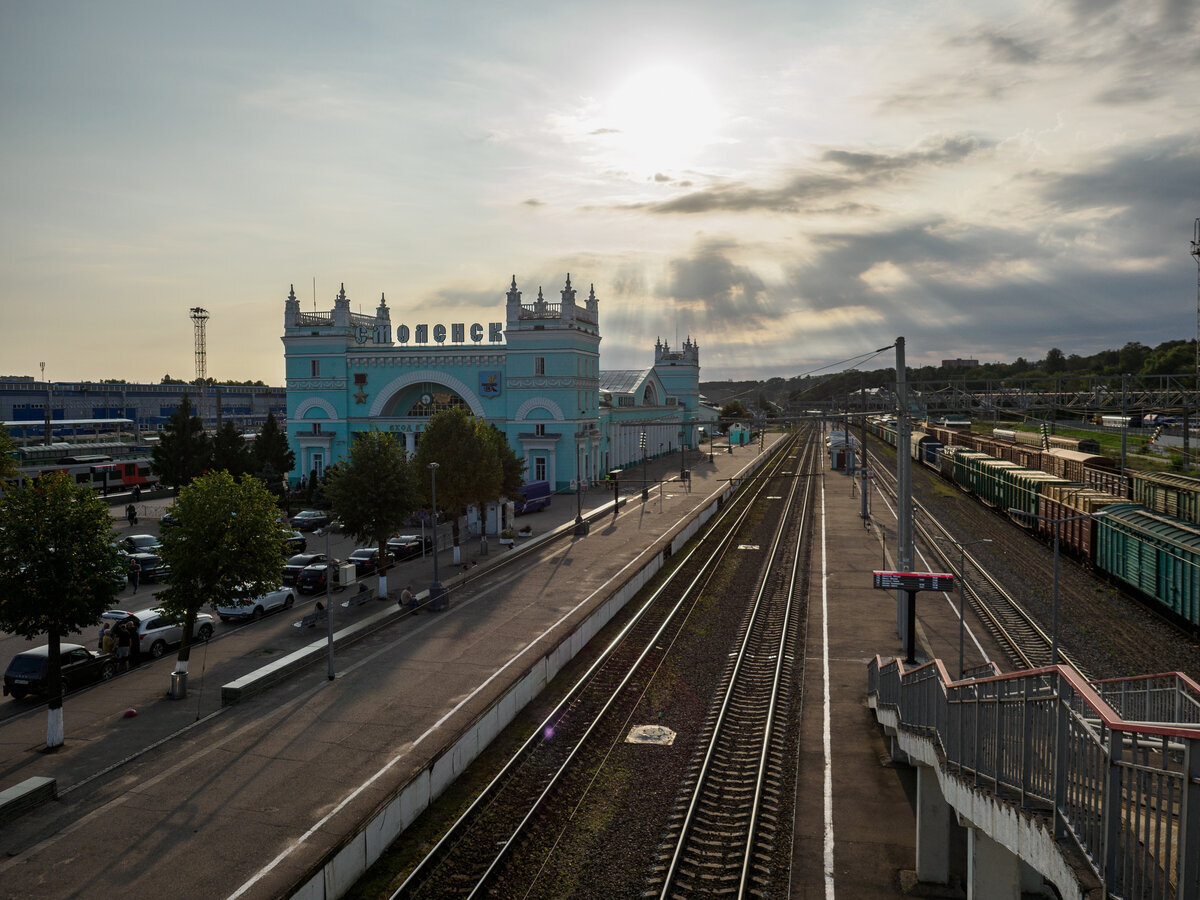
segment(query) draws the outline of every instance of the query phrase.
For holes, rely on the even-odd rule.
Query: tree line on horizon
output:
[[[1051,378],[1062,379],[1127,375],[1187,375],[1196,372],[1195,339],[1165,341],[1152,348],[1135,341],[1128,342],[1120,349],[1103,350],[1091,355],[1068,354],[1056,347],[1050,349],[1044,358],[1033,360],[1019,357],[1011,363],[993,362],[967,367],[907,366],[909,382],[968,381]],[[719,405],[736,398],[762,407],[761,398],[782,405],[808,400],[822,401],[864,389],[891,388],[895,383],[895,367],[870,370],[853,369],[831,374],[795,376],[791,378],[775,377],[765,380],[701,382],[700,392]]]

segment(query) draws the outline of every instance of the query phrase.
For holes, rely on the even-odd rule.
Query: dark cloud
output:
[[[1159,82],[1143,81],[1139,83],[1118,83],[1096,95],[1095,100],[1103,105],[1124,106],[1140,104],[1164,95],[1167,89]]]
[[[522,202],[522,205],[532,207],[539,207],[544,205],[544,202],[536,198],[529,198]]]
[[[956,37],[950,41],[952,46],[984,47],[994,61],[1015,65],[1030,65],[1041,61],[1042,53],[1037,43],[1008,34],[986,25],[967,35]]]
[[[660,183],[667,183],[673,180],[668,176],[662,173],[655,173],[653,180]]]
[[[775,314],[769,291],[763,279],[749,268],[735,263],[729,254],[739,249],[730,242],[710,241],[701,246],[689,257],[671,259],[669,266],[669,279],[658,291],[659,295],[689,308],[693,314],[692,319],[712,333],[721,333],[727,326],[756,327]]]
[[[785,213],[810,212],[831,198],[847,197],[860,189],[919,173],[920,169],[957,163],[979,151],[984,144],[974,136],[954,135],[932,138],[911,150],[890,154],[843,150],[827,150],[818,162],[826,164],[826,168],[797,174],[778,187],[762,188],[734,182],[696,191],[662,202],[638,204],[627,207],[659,214],[687,214],[725,211],[736,212],[754,212],[763,211]]]

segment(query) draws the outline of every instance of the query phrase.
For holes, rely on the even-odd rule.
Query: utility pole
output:
[[[912,500],[910,440],[910,425],[908,417],[905,352],[905,338],[899,337],[895,341],[897,377],[897,465],[898,545],[899,567],[901,572],[912,572],[913,567]],[[910,621],[903,603],[915,603],[915,596],[899,590],[897,596],[899,619],[902,623]]]

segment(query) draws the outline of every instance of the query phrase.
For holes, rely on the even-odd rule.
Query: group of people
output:
[[[111,623],[107,620],[102,624],[99,635],[99,646],[102,651],[111,654],[115,659],[117,672],[125,671],[140,664],[140,638],[137,623],[131,618],[120,622]]]

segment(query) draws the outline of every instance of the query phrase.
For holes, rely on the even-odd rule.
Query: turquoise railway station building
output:
[[[559,301],[547,301],[540,288],[534,302],[524,301],[514,276],[506,295],[504,321],[393,323],[385,297],[381,295],[374,316],[353,312],[343,283],[330,312],[303,312],[293,289],[285,301],[284,335],[288,438],[298,458],[293,483],[344,458],[355,433],[377,428],[397,435],[413,453],[430,415],[458,405],[502,430],[517,456],[526,462],[526,480],[546,480],[554,490],[572,490],[582,476],[586,484],[601,481],[611,472],[687,447],[696,450],[702,430],[715,420],[715,413],[700,403],[698,345],[689,338],[676,350],[656,339],[653,365],[637,370],[602,370],[599,304],[593,287],[580,303],[568,275]]]

